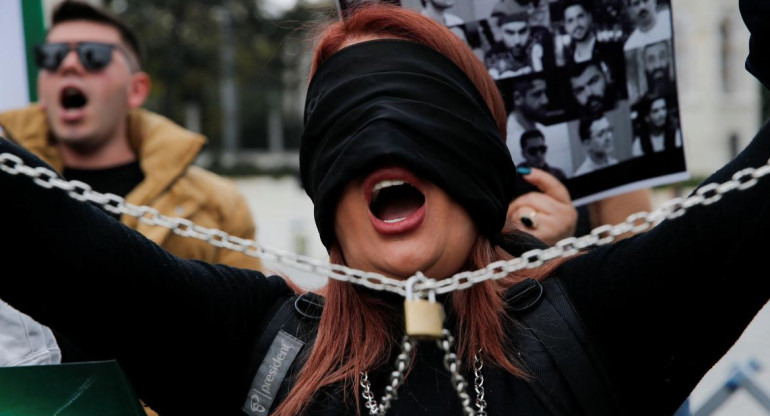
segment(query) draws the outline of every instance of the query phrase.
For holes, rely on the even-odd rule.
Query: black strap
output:
[[[301,295],[295,295],[276,302],[278,306],[274,306],[273,314],[266,325],[260,332],[250,359],[251,374],[255,374],[274,341],[278,335],[279,331],[283,331],[296,338],[300,339],[305,344],[300,354],[292,364],[288,373],[282,382],[272,406],[271,411],[287,397],[290,387],[294,384],[297,374],[306,361],[315,339],[317,326],[323,307],[323,297],[312,292]]]
[[[572,305],[564,292],[558,279],[548,279],[542,285],[542,292],[535,289],[541,284],[533,280],[525,281],[507,295],[508,301],[513,300],[513,308],[521,310],[516,314],[525,325],[520,329],[519,346],[522,360],[534,379],[530,385],[543,404],[553,415],[576,415],[575,409],[580,409],[577,414],[590,415],[618,415],[618,402],[609,386],[607,377],[599,363],[596,352],[589,341],[584,327]]]

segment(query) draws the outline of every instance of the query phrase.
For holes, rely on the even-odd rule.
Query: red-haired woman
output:
[[[709,206],[689,206],[684,216],[664,221],[645,233],[537,267],[506,274],[502,263],[538,245],[523,234],[502,232],[509,200],[515,197],[515,168],[502,140],[506,117],[494,83],[470,50],[441,24],[399,7],[367,6],[323,31],[316,52],[306,106],[300,161],[303,185],[314,203],[316,223],[333,262],[356,270],[309,265],[333,277],[321,295],[296,297],[283,278],[176,258],[91,206],[74,200],[60,189],[43,189],[24,175],[0,174],[0,188],[7,197],[0,206],[4,237],[1,252],[6,264],[16,263],[22,272],[0,278],[0,297],[48,326],[95,359],[117,359],[140,396],[161,414],[328,415],[378,413],[409,415],[419,414],[562,415],[672,414],[710,367],[726,352],[770,296],[770,281],[752,271],[764,265],[765,240],[770,231],[770,181],[761,179],[747,190],[720,191],[721,200]],[[404,341],[403,296],[407,281],[444,288],[435,300],[446,307],[446,327],[453,336],[438,343]],[[763,129],[745,152],[710,178],[710,182],[729,182],[734,171],[765,164],[770,153],[769,132]],[[0,153],[15,153],[23,164],[38,166],[39,160],[1,139]],[[495,264],[484,273],[458,275]],[[20,263],[30,251],[39,260]],[[702,199],[717,200],[712,189]],[[4,170],[16,170],[16,159]]]

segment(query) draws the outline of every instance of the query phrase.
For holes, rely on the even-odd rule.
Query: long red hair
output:
[[[404,331],[401,314],[388,303],[362,287],[330,279],[326,289],[326,301],[319,324],[318,335],[312,351],[287,399],[275,410],[277,416],[293,416],[303,413],[318,390],[335,383],[342,383],[345,393],[354,395],[356,404],[360,402],[360,373],[384,365]],[[503,137],[506,129],[506,112],[499,90],[483,64],[462,40],[441,24],[408,9],[381,4],[367,4],[360,7],[343,21],[336,21],[325,28],[316,47],[310,77],[331,56],[346,46],[359,41],[380,38],[391,38],[407,40],[428,46],[448,57],[467,74],[485,100]],[[474,355],[480,350],[486,366],[502,368],[519,376],[525,375],[510,357],[516,356],[505,348],[508,344],[503,327],[507,316],[502,296],[506,288],[526,278],[542,279],[557,265],[553,262],[545,267],[523,271],[495,281],[488,281],[465,290],[451,293],[451,305],[456,313],[458,324],[456,334],[458,355],[466,367],[473,362]],[[476,270],[496,261],[512,259],[512,256],[483,237],[479,236],[465,265],[465,270]],[[330,249],[330,262],[344,264],[344,257],[337,245]]]

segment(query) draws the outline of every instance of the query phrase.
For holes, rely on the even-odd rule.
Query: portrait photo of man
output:
[[[644,99],[652,97],[667,96],[671,99],[670,105],[677,106],[679,102],[676,98],[677,89],[676,85],[674,59],[672,51],[672,44],[670,40],[662,41],[648,44],[641,48],[626,52],[626,76],[627,90],[629,99],[634,105]]]
[[[624,44],[624,50],[631,50],[642,47],[649,44],[672,38],[672,26],[670,8],[666,5],[659,4],[658,0],[625,0],[628,14],[634,24],[634,29],[629,35]]]
[[[647,87],[646,95],[651,96],[659,96],[668,95],[676,92],[675,80],[674,79],[675,75],[673,65],[673,57],[671,51],[670,40],[666,40],[649,44],[644,47],[642,52],[644,70]]]
[[[562,44],[558,49],[557,63],[561,66],[585,62],[596,59],[607,59],[616,56],[622,60],[622,44],[621,40],[622,32],[612,28],[600,30],[595,23],[594,12],[586,0],[566,0],[562,6],[562,24],[564,32],[567,36],[561,36]]]
[[[610,69],[604,62],[595,60],[581,64],[577,64],[571,67],[568,74],[569,90],[578,114],[580,116],[608,111],[615,107],[616,102],[618,98],[616,88],[610,74]]]
[[[455,0],[421,0],[421,7],[422,5],[421,13],[425,16],[429,17],[443,24],[448,27],[451,27],[461,25],[465,23],[463,19],[450,11],[455,5]]]
[[[615,135],[614,128],[607,117],[604,114],[598,113],[580,119],[578,127],[580,142],[585,152],[585,158],[576,170],[573,176],[578,176],[582,175],[617,164],[620,160],[614,155],[615,139]]]
[[[545,130],[543,123],[546,117],[549,100],[547,93],[547,85],[544,77],[532,76],[527,77],[519,77],[512,81],[511,96],[511,111],[508,116],[507,129],[509,147],[518,142],[522,134],[528,130],[536,129]]]
[[[535,129],[524,131],[521,136],[519,142],[523,159],[518,165],[519,167],[530,168],[537,168],[545,171],[551,174],[562,182],[566,182],[567,176],[563,170],[555,166],[550,165],[547,160],[548,147],[546,143],[546,138],[542,131]]]
[[[553,39],[549,29],[542,26],[531,24],[528,9],[514,0],[510,0],[503,3],[504,7],[495,7],[489,19],[491,29],[495,38],[489,49],[484,53],[484,62],[494,80],[544,71],[553,65]]]

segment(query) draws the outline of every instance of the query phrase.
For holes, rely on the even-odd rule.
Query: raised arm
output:
[[[45,189],[23,174],[13,175],[0,171],[0,187],[3,193],[0,216],[4,232],[0,249],[5,271],[0,279],[0,298],[53,329],[94,359],[117,359],[143,400],[162,413],[165,403],[173,403],[176,409],[185,408],[192,413],[215,409],[223,403],[239,403],[248,387],[247,360],[261,322],[276,298],[289,292],[283,280],[276,277],[266,278],[258,272],[179,259],[87,203],[76,201],[60,189]],[[0,153],[11,152],[21,157],[27,165],[42,166],[41,161],[7,140],[0,139]]]
[[[621,392],[622,400],[643,414],[662,414],[673,411],[684,399],[700,379],[737,339],[754,316],[770,298],[770,280],[765,277],[767,239],[770,232],[770,177],[764,177],[750,189],[727,192],[716,204],[693,206],[681,217],[665,221],[647,232],[595,250],[566,263],[560,273],[575,305]],[[764,166],[770,156],[770,127],[766,124],[747,148],[734,160],[707,179],[704,183],[724,183],[743,168]]]

